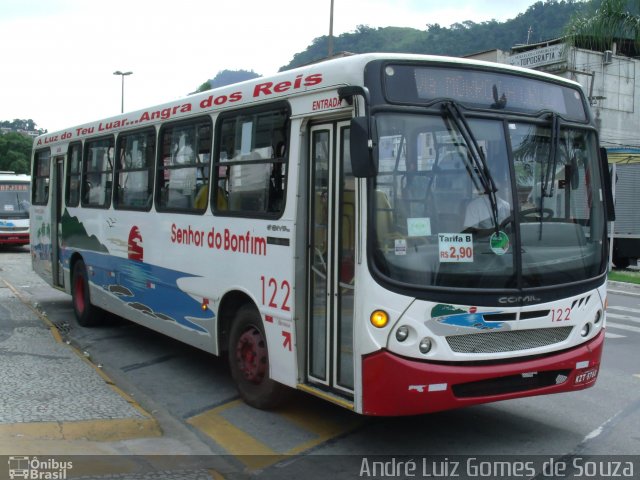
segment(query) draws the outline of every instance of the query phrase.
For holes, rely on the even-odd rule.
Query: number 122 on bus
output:
[[[365,415],[413,415],[526,396],[576,391],[593,385],[598,375],[604,339],[606,292],[606,226],[613,213],[605,161],[588,103],[578,83],[515,67],[454,58],[388,54],[367,54],[340,58],[195,95],[181,100],[69,128],[35,140],[31,177],[31,254],[34,270],[54,287],[70,294],[76,319],[84,328],[99,325],[105,310],[229,360],[231,375],[243,400],[257,408],[272,408],[296,388]]]

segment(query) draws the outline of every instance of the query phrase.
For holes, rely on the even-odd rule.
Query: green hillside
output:
[[[334,38],[334,52],[364,53],[369,52],[396,52],[462,56],[496,48],[506,50],[517,44],[534,43],[560,37],[571,16],[586,8],[590,4],[574,0],[546,0],[545,2],[539,1],[514,18],[504,22],[494,20],[477,23],[471,20],[445,27],[429,23],[429,19],[425,17],[425,30],[397,27],[384,27],[374,28],[362,25],[353,32],[345,33]],[[291,62],[280,69],[285,70],[317,61],[325,57],[328,50],[328,35],[317,38],[302,52],[295,54]]]

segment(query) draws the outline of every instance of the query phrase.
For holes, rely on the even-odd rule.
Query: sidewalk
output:
[[[118,388],[97,368],[72,347],[62,341],[58,332],[48,319],[29,304],[16,288],[4,281],[0,281],[0,382],[4,394],[0,399],[0,454],[80,454],[104,454],[115,453],[111,442],[144,437],[157,437],[161,435],[157,422],[130,397]]]
[[[228,478],[247,478],[229,455],[214,455],[188,439],[175,437],[175,425],[168,423],[170,433],[163,435],[157,420],[143,409],[132,397],[120,389],[80,351],[62,339],[54,324],[37,307],[36,299],[0,277],[0,464],[0,480],[7,478],[76,478],[84,480],[204,480]],[[59,293],[52,290],[53,299]]]

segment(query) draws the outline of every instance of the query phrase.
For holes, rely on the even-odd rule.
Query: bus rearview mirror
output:
[[[357,178],[369,178],[377,175],[377,162],[375,156],[375,150],[370,135],[367,117],[356,117],[351,119],[350,136],[350,152],[353,175]]]
[[[600,151],[600,155],[601,169],[603,177],[604,198],[607,215],[607,221],[615,221],[616,216],[615,213],[615,204],[613,196],[612,180],[609,168],[607,150],[601,146]]]

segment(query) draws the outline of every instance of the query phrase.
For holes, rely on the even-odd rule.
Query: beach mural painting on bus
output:
[[[95,235],[88,235],[81,221],[76,217],[71,217],[65,209],[62,219],[63,233],[62,257],[65,268],[69,268],[71,254],[80,250],[87,268],[90,282],[102,288],[105,292],[124,304],[128,308],[135,310],[147,317],[174,323],[180,327],[206,335],[211,335],[208,327],[216,315],[206,306],[207,299],[200,300],[178,288],[178,279],[196,276],[150,264],[144,262],[143,238],[137,225],[131,227],[126,244],[127,256],[122,257],[111,254],[106,246],[99,242]]]
[[[503,313],[500,311],[478,312],[477,307],[471,306],[466,310],[452,305],[444,304],[436,304],[431,311],[431,319],[427,320],[427,324],[435,333],[444,335],[466,329],[488,331],[502,331],[511,330],[509,323],[502,321],[492,321],[487,319],[488,316]]]

